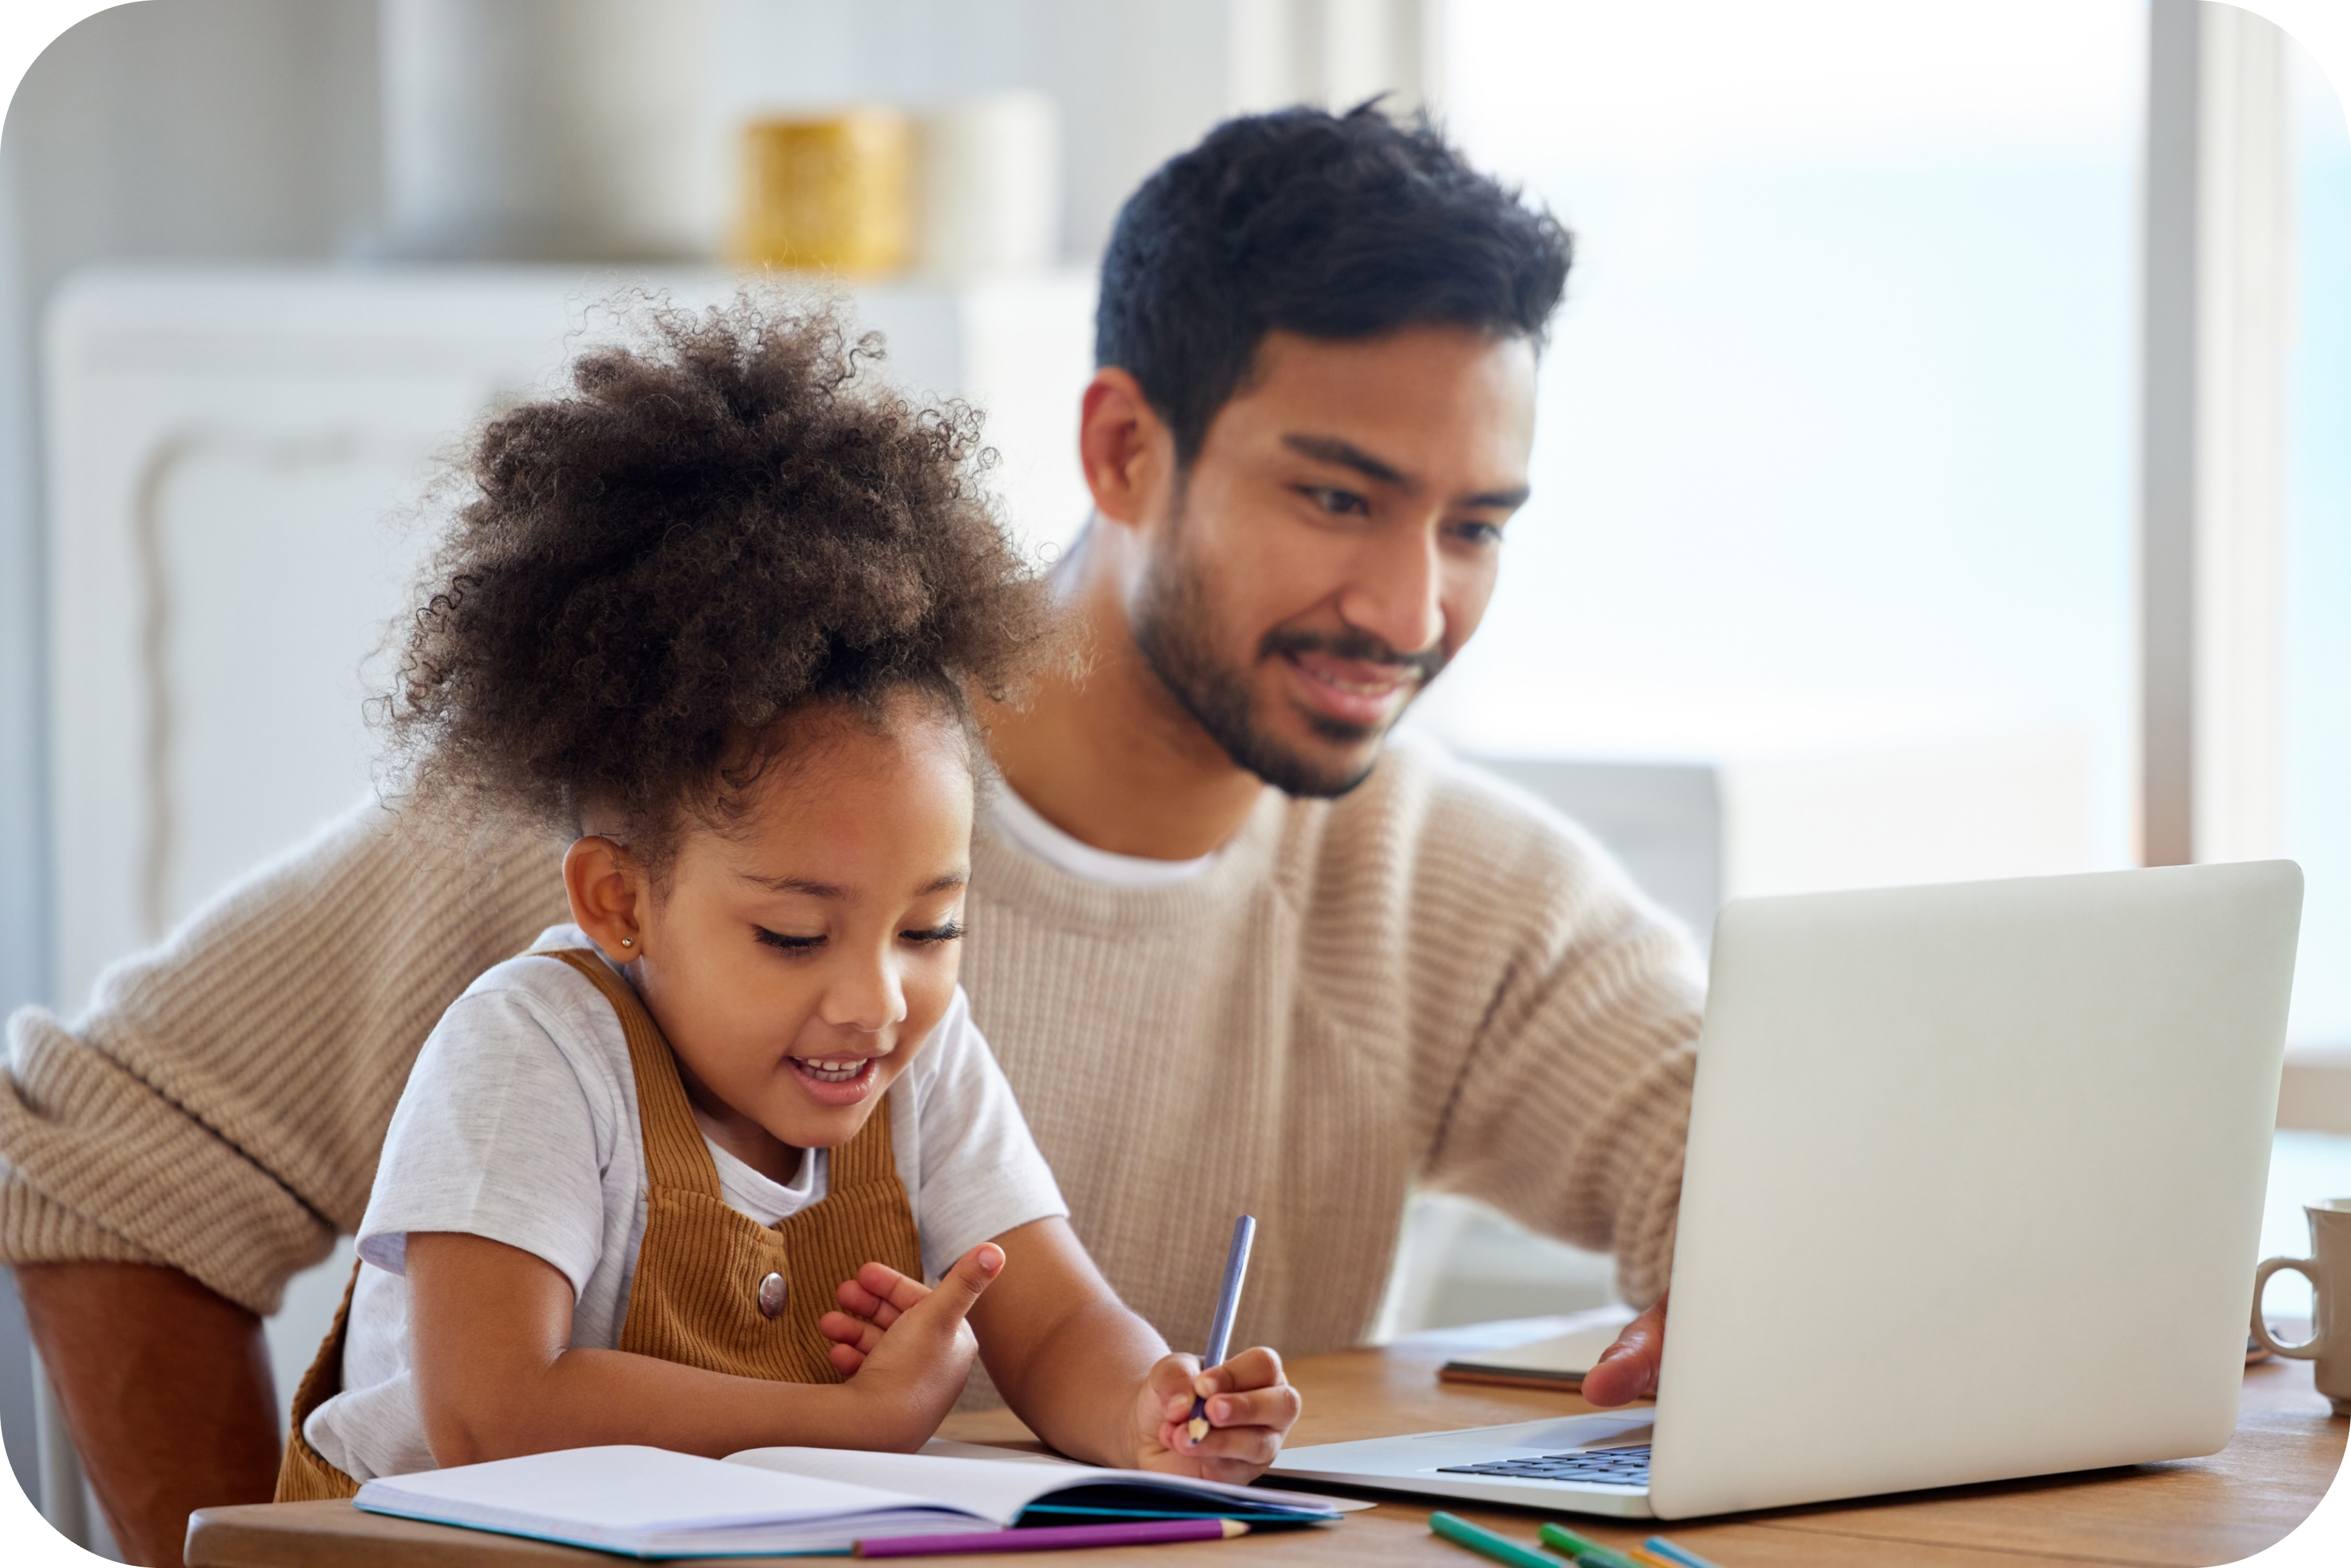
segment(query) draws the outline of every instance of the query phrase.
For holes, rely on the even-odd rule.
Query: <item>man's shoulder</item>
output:
[[[1615,881],[1623,876],[1610,855],[1587,831],[1529,791],[1459,757],[1431,737],[1410,733],[1392,740],[1371,779],[1332,804],[1318,846],[1323,857],[1393,862],[1421,872],[1450,870],[1504,884],[1546,883],[1594,877]]]

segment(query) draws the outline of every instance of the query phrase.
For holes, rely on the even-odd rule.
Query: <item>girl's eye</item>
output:
[[[794,952],[810,950],[822,946],[825,940],[823,936],[798,936],[782,934],[755,926],[756,939],[761,943],[782,950]]]
[[[924,945],[938,944],[957,940],[964,936],[965,929],[959,923],[950,922],[945,925],[925,929],[905,931],[901,934],[905,940]]]

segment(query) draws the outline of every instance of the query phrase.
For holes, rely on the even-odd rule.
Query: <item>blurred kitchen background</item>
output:
[[[1702,939],[1723,896],[2289,853],[2308,873],[2304,936],[2264,1249],[2302,1250],[2301,1200],[2351,1192],[2351,141],[2337,95],[2294,41],[2246,13],[2199,0],[1971,0],[1960,3],[1455,0],[146,0],[83,21],[32,67],[0,132],[0,1006],[78,1007],[95,974],[369,786],[368,662],[428,532],[431,462],[498,402],[540,386],[623,284],[714,299],[751,267],[846,291],[905,384],[984,407],[1008,518],[1044,559],[1083,523],[1073,416],[1091,363],[1092,270],[1121,200],[1146,172],[1228,113],[1298,101],[1430,107],[1475,156],[1556,209],[1579,239],[1568,302],[1545,362],[1534,487],[1488,622],[1415,721],[1585,820]],[[1611,1299],[1611,1268],[1456,1198],[1424,1194],[1411,1210],[1382,1332],[1567,1312]],[[0,1427],[16,1476],[63,1529],[106,1547],[29,1358],[12,1290],[0,1292]],[[298,1281],[272,1333],[283,1399],[317,1342],[347,1259]]]

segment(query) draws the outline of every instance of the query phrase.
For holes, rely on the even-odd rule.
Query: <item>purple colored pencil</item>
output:
[[[1248,1524],[1226,1519],[1193,1519],[1013,1529],[963,1534],[944,1534],[861,1540],[854,1544],[853,1554],[861,1559],[1089,1548],[1222,1539],[1248,1532]]]

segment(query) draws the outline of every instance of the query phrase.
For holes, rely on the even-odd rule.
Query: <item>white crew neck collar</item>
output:
[[[1017,850],[1067,874],[1095,883],[1132,889],[1165,887],[1195,880],[1215,863],[1221,850],[1191,860],[1171,861],[1113,853],[1087,844],[1047,821],[1008,786],[1000,783],[992,793],[990,811],[993,827]]]

